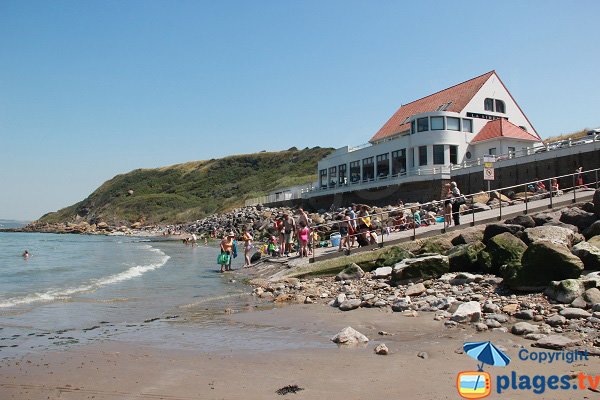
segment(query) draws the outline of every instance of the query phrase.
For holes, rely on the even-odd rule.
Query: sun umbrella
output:
[[[489,341],[484,342],[468,342],[464,344],[463,349],[469,356],[483,363],[478,367],[481,371],[484,363],[494,366],[505,366],[509,364],[511,359]]]

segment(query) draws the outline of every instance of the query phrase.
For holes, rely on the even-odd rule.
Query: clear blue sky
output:
[[[409,1],[61,1],[0,0],[0,218],[33,219],[81,200],[112,176],[142,167],[153,167],[242,153],[298,147],[358,145],[367,142],[400,105],[495,69],[542,137],[600,126],[600,1],[455,1],[449,2]]]

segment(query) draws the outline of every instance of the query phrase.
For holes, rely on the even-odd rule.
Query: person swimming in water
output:
[[[22,255],[22,256],[24,259],[28,259],[30,256],[30,252],[29,254],[28,250],[25,250]]]

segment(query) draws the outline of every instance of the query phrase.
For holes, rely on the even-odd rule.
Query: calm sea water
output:
[[[160,346],[218,349],[235,347],[253,350],[282,347],[297,347],[290,339],[289,332],[282,334],[269,327],[241,326],[226,320],[224,310],[230,308],[236,311],[253,310],[261,306],[249,295],[251,288],[239,282],[232,282],[233,275],[218,273],[216,261],[219,249],[209,246],[189,247],[175,241],[154,241],[144,238],[24,233],[0,233],[0,357],[34,351],[79,345],[98,340],[133,340]],[[238,257],[233,264],[234,269],[243,266],[243,257]],[[32,256],[25,260],[20,256],[26,248]]]

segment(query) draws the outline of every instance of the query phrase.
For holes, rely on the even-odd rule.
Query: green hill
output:
[[[322,158],[333,150],[316,147],[311,149],[298,150],[294,148],[279,152],[268,152],[231,156],[225,158],[191,162],[153,169],[138,169],[125,174],[118,175],[103,184],[88,197],[80,202],[55,212],[49,213],[40,218],[39,223],[49,223],[72,222],[84,220],[90,223],[106,222],[112,225],[117,225],[128,222],[159,223],[181,223],[198,219],[212,213],[225,211],[243,205],[245,200],[267,194],[275,189],[314,182],[316,178],[316,164]]]

